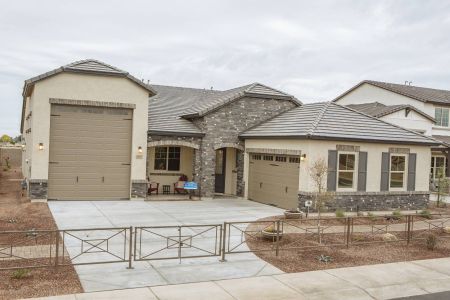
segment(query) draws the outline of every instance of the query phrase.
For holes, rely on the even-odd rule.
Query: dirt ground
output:
[[[21,183],[22,176],[19,169],[12,169],[8,171],[0,170],[0,262],[2,262],[2,267],[6,263],[11,263],[11,261],[5,261],[1,259],[4,247],[8,245],[11,240],[17,239],[17,235],[13,238],[14,234],[1,234],[5,231],[52,230],[57,229],[56,225],[49,209],[46,203],[31,203],[26,197],[22,196]],[[66,266],[57,268],[51,267],[28,269],[24,271],[26,275],[20,279],[14,278],[15,270],[10,270],[0,271],[0,299],[14,299],[49,296],[74,293],[78,293],[83,291],[76,272],[72,266]],[[41,245],[46,243],[47,239],[44,237],[37,237],[30,236],[25,239],[20,237],[20,245]],[[30,264],[34,265],[38,262],[34,260]]]
[[[311,230],[306,234],[302,230],[289,233],[289,227],[280,240],[279,245],[279,256],[275,256],[275,251],[257,251],[261,250],[274,249],[272,240],[266,239],[254,234],[246,237],[246,242],[249,247],[257,256],[282,270],[286,272],[299,272],[366,265],[446,257],[450,257],[450,234],[446,233],[441,229],[431,230],[438,240],[435,250],[428,250],[426,244],[426,238],[430,232],[426,230],[418,230],[413,233],[413,240],[407,246],[405,232],[391,232],[398,240],[394,242],[383,242],[381,233],[377,234],[358,232],[352,234],[353,243],[347,249],[345,231],[333,233],[327,233],[322,236],[322,242],[328,246],[319,246],[317,234],[313,235]],[[253,233],[268,227],[270,223],[263,223],[249,224],[247,231]],[[365,225],[369,223],[382,225],[386,222],[381,217],[379,222],[374,219],[361,220],[357,225]],[[330,226],[337,225],[341,220],[331,219],[321,222],[322,226]],[[330,257],[332,261],[326,262],[318,260],[321,255]],[[316,220],[308,220],[305,226],[317,225]],[[279,219],[281,215],[262,219],[260,221]],[[394,224],[399,224],[399,220],[393,220]],[[417,222],[426,219],[418,218]],[[304,249],[291,249],[300,247]]]

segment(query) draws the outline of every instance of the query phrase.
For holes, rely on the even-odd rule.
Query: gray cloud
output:
[[[0,16],[0,131],[16,135],[19,130],[22,86],[25,79],[79,59],[95,58],[127,70],[137,77],[148,79],[155,83],[207,88],[225,89],[256,81],[270,85],[293,94],[305,102],[329,100],[364,78],[402,83],[407,79],[418,85],[449,89],[450,65],[450,1],[310,1],[229,0],[152,1],[66,1],[50,0],[34,1],[17,0],[3,3]]]

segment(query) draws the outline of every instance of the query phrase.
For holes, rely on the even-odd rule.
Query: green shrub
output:
[[[438,239],[436,235],[432,234],[428,234],[426,238],[426,246],[428,250],[432,251],[436,248],[438,241]]]
[[[332,262],[332,257],[330,256],[325,255],[321,254],[322,255],[318,256],[318,259],[319,261],[327,264],[327,263]]]
[[[340,209],[337,209],[335,212],[336,217],[339,218],[343,218],[345,217],[345,213],[344,210]]]
[[[400,210],[398,209],[396,210],[394,210],[392,214],[392,215],[396,217],[400,217],[402,214]]]
[[[12,277],[15,279],[22,279],[28,277],[29,273],[29,270],[25,269],[18,269],[13,272]]]
[[[367,216],[369,219],[369,220],[373,221],[375,219],[375,215],[371,212],[367,212]]]
[[[423,218],[430,219],[431,219],[431,214],[429,210],[422,210],[420,213],[420,214]]]

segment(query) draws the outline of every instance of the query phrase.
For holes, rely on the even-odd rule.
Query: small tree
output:
[[[328,167],[324,159],[320,158],[312,163],[309,169],[310,175],[312,179],[317,191],[315,195],[315,206],[318,212],[318,220],[317,225],[318,229],[319,243],[321,243],[321,226],[320,222],[321,216],[321,212],[325,205],[330,202],[334,199],[334,195],[326,190],[326,179],[328,172]]]
[[[11,143],[13,141],[12,138],[8,135],[5,134],[0,137],[0,142],[7,143]]]
[[[448,195],[449,183],[446,177],[445,178],[445,173],[443,169],[441,168],[439,168],[436,175],[437,179],[436,183],[437,193],[437,204],[436,202],[437,207],[440,207],[441,197],[442,196]]]

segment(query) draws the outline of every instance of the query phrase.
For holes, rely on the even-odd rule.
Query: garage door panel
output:
[[[52,105],[52,111],[50,137],[50,161],[59,163],[57,167],[49,166],[49,198],[82,200],[99,199],[117,199],[130,198],[130,176],[132,121],[132,111],[128,109],[95,107],[86,107],[62,105]],[[70,188],[65,181],[57,180],[50,180],[50,178],[57,178],[62,176],[73,179],[78,176],[78,182]]]
[[[299,163],[290,163],[288,157],[286,157],[286,162],[260,159],[259,160],[253,159],[253,155],[250,155],[249,174],[249,198],[256,201],[288,209],[298,206],[299,167]]]

